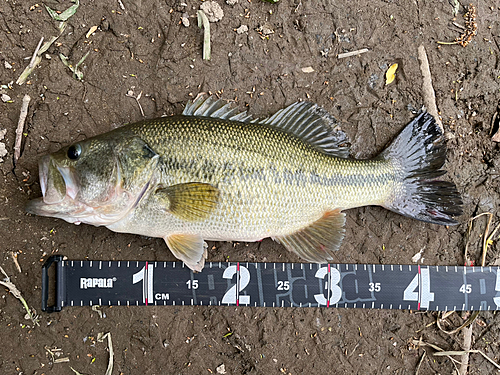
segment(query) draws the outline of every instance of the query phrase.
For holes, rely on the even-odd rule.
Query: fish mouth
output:
[[[39,180],[42,193],[42,197],[37,199],[32,200],[27,204],[26,211],[33,214],[44,216],[55,216],[56,213],[67,213],[69,207],[75,205],[75,199],[78,193],[78,189],[77,180],[73,171],[68,167],[64,167],[58,166],[54,160],[49,154],[41,158],[39,162]]]

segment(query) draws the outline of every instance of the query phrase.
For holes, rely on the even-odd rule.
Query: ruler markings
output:
[[[63,306],[113,305],[200,305],[300,307],[323,307],[401,309],[442,311],[462,309],[469,310],[498,310],[500,306],[500,276],[499,267],[475,267],[467,270],[460,266],[441,266],[442,271],[456,270],[450,273],[440,272],[438,266],[385,265],[347,264],[327,264],[279,263],[221,262],[209,263],[201,273],[194,273],[179,262],[169,262],[119,261],[93,261],[77,261],[69,260],[55,263],[64,268],[64,273],[60,273],[56,282],[63,282],[55,289],[60,293],[55,300],[61,309]],[[103,267],[102,262],[107,262],[108,267]]]

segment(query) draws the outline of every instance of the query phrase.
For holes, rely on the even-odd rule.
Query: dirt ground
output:
[[[83,1],[59,39],[47,50],[26,84],[2,90],[12,99],[0,103],[0,130],[7,129],[3,142],[8,152],[0,166],[0,264],[40,316],[40,326],[33,327],[19,301],[2,288],[0,302],[1,374],[73,374],[71,367],[83,374],[105,374],[109,356],[106,343],[97,342],[98,332],[111,332],[115,357],[113,374],[302,374],[414,374],[424,350],[411,344],[414,337],[448,350],[461,350],[463,333],[445,334],[435,327],[436,313],[383,310],[351,310],[327,308],[177,307],[103,308],[103,318],[89,308],[66,308],[60,313],[40,314],[41,264],[53,252],[73,259],[112,260],[175,260],[162,240],[114,233],[105,228],[72,225],[60,220],[30,216],[24,210],[27,200],[40,196],[37,161],[40,157],[63,146],[143,118],[136,100],[125,95],[131,90],[138,95],[146,118],[180,113],[188,100],[201,92],[217,93],[223,98],[233,100],[256,116],[268,115],[300,99],[318,103],[340,120],[352,143],[352,157],[373,158],[413,116],[410,109],[422,107],[422,78],[417,57],[418,45],[426,46],[438,105],[448,141],[447,178],[456,182],[465,202],[460,226],[447,228],[415,221],[373,206],[347,211],[347,234],[335,263],[412,264],[412,257],[423,249],[420,265],[463,265],[467,222],[474,214],[494,212],[493,225],[498,224],[500,150],[490,138],[491,120],[500,98],[500,2],[487,0],[476,3],[478,32],[468,46],[438,45],[436,41],[452,41],[463,32],[452,23],[464,24],[463,7],[454,21],[452,1],[282,0],[276,5],[256,0],[240,0],[232,6],[218,0],[225,14],[221,21],[211,24],[212,60],[202,61],[202,34],[194,17],[201,2],[192,0],[127,0]],[[14,83],[28,63],[42,35],[46,41],[60,32],[43,5],[30,1],[3,0],[0,6],[0,85]],[[209,261],[301,261],[269,239],[260,244],[209,243]],[[472,348],[480,350],[497,362],[500,358],[500,321],[495,313],[483,312],[474,324]],[[20,161],[13,167],[15,132],[24,93],[31,96]],[[447,357],[434,357],[428,348],[420,367],[420,374],[452,374],[456,367]],[[479,220],[471,235],[470,255],[478,264],[485,221]],[[490,374],[498,371],[479,354],[470,355],[470,374]],[[74,66],[87,52],[91,52],[80,67],[84,79],[79,82],[59,59],[62,52]],[[385,72],[392,63],[399,63],[395,82],[385,86]],[[443,324],[448,330],[461,324],[466,314],[452,314]],[[496,240],[488,251],[487,264],[498,264],[500,257]],[[338,60],[337,54],[368,47],[369,53]],[[74,4],[68,1],[46,1],[52,8],[63,11]],[[47,348],[59,358],[69,357],[69,362],[55,363]],[[183,12],[189,14],[189,28],[180,23]],[[16,255],[23,272],[18,272],[12,257]],[[248,32],[235,32],[242,25],[248,26]],[[94,33],[86,36],[92,26],[98,26]]]

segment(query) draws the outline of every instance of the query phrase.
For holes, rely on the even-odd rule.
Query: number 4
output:
[[[428,268],[421,268],[421,273],[417,273],[409,284],[404,291],[403,296],[403,300],[408,301],[415,301],[419,302],[421,308],[428,309],[429,307],[429,303],[434,301],[434,293],[430,291],[430,274]]]

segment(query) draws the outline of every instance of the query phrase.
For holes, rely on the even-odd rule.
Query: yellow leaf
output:
[[[392,65],[391,65],[387,71],[386,74],[386,85],[388,85],[393,82],[395,78],[395,74],[398,67],[398,64],[396,63]]]

